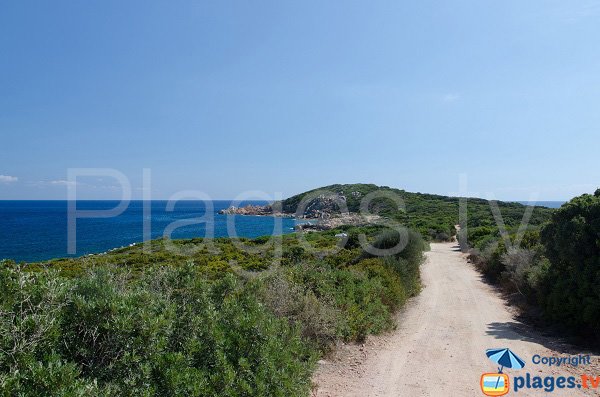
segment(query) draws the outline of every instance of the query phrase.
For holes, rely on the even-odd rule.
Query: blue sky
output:
[[[526,200],[534,193],[541,200],[563,200],[600,186],[598,151],[600,147],[600,1],[472,1],[364,2],[165,2],[141,1],[65,2],[3,2],[0,15],[0,199],[65,199],[68,168],[99,167],[116,169],[130,177],[135,197],[141,194],[142,168],[152,169],[152,198],[166,198],[183,189],[202,190],[214,198],[233,198],[247,189],[288,195],[331,183],[368,182],[416,191],[446,194],[458,192],[460,174],[467,174],[469,193],[507,200]],[[92,178],[78,185],[78,198],[119,198],[119,189],[110,178]]]

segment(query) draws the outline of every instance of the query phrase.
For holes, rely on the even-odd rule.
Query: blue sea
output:
[[[536,205],[537,206],[541,206],[549,208],[560,208],[567,201],[538,201],[540,202],[531,203]],[[520,201],[518,202],[525,205],[529,205],[530,203],[526,201]]]
[[[227,221],[228,217],[233,218],[237,236],[250,238],[274,234],[276,218],[266,216],[243,216],[221,215],[216,212],[230,206],[232,201],[213,201],[213,211],[207,215],[204,203],[200,201],[178,201],[172,211],[167,211],[167,201],[149,201],[150,215],[144,216],[143,201],[131,201],[126,209],[118,216],[102,218],[77,218],[76,235],[76,254],[68,254],[68,201],[0,201],[0,259],[12,259],[16,261],[42,261],[58,257],[79,256],[107,251],[116,248],[144,241],[143,224],[149,221],[152,239],[161,238],[168,225],[174,222],[206,216],[208,222],[180,227],[173,231],[172,238],[206,237],[207,228],[214,230],[213,237],[228,237]],[[117,206],[119,201],[77,201],[77,211],[109,210]],[[296,220],[289,218],[278,218],[282,223],[282,233],[293,232]],[[239,205],[266,203],[259,201],[247,201]]]

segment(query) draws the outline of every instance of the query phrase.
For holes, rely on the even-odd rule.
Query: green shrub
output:
[[[502,274],[506,271],[506,266],[502,261],[502,257],[506,252],[506,248],[503,239],[498,239],[496,240],[490,240],[488,244],[484,246],[481,250],[477,249],[472,250],[469,257],[478,267],[481,272],[485,275],[487,279],[493,283],[500,283]]]
[[[299,327],[302,335],[312,346],[321,351],[329,350],[334,343],[340,336],[338,331],[339,325],[342,321],[342,313],[335,304],[332,295],[328,293],[316,295],[314,291],[292,280],[293,273],[290,269],[281,268],[265,279],[261,291],[261,299],[271,311],[279,318],[284,318],[291,324]]]
[[[584,335],[590,336],[600,343],[600,272],[600,189],[593,195],[585,194],[572,200],[564,205],[553,214],[551,221],[542,231],[541,236],[550,265],[545,283],[545,292],[544,307],[548,318]]]
[[[342,269],[336,268],[324,261],[307,262],[290,270],[293,282],[304,286],[305,294],[312,295],[323,304],[333,305],[336,309],[336,327],[334,335],[348,341],[361,340],[371,333],[379,333],[392,327],[391,308],[385,305],[382,298],[387,293],[379,278],[369,278],[359,267]],[[310,321],[320,321],[318,317]],[[327,316],[334,316],[330,312]]]
[[[392,327],[391,309],[383,303],[382,298],[385,294],[385,290],[379,278],[369,278],[362,272],[352,270],[336,271],[333,275],[335,284],[343,287],[337,290],[335,298],[337,304],[345,314],[344,321],[341,325],[341,333],[344,339],[349,340],[363,341],[368,334],[378,334]]]
[[[500,262],[504,265],[505,271],[501,274],[507,290],[515,290],[524,296],[530,295],[531,287],[529,283],[529,276],[536,263],[536,252],[530,249],[518,248],[514,248],[501,255]]]
[[[222,395],[227,396],[306,396],[310,386],[310,375],[314,360],[314,352],[303,342],[299,329],[269,312],[257,298],[257,286],[252,283],[244,283],[228,274],[216,282],[205,279],[198,268],[190,264],[177,268],[148,269],[141,279],[133,279],[113,269],[105,268],[90,270],[84,278],[66,279],[49,272],[27,273],[8,267],[0,269],[3,295],[0,329],[0,344],[5,354],[0,355],[0,395],[12,395],[17,389],[21,395],[32,396],[78,395],[161,396],[193,395],[204,396]]]
[[[424,260],[424,252],[428,244],[424,242],[420,234],[410,230],[405,234],[401,234],[395,231],[381,233],[374,241],[373,246],[378,249],[389,249],[394,247],[399,244],[404,246],[400,252],[379,258],[382,264],[388,269],[392,270],[394,274],[398,277],[403,288],[401,294],[402,298],[416,295],[420,289],[420,266]],[[362,251],[361,258],[375,258],[373,254],[366,251]]]
[[[405,281],[401,278],[400,273],[395,267],[378,258],[373,258],[369,259],[365,259],[356,265],[365,272],[369,278],[379,278],[383,287],[381,298],[383,304],[389,307],[392,311],[395,310],[403,304],[409,296],[409,294],[406,290]]]
[[[56,353],[60,338],[60,316],[64,304],[63,297],[69,290],[69,284],[52,272],[29,273],[23,271],[13,263],[4,262],[0,268],[0,352],[0,395],[5,396],[16,395],[17,390],[20,396],[87,396],[96,389],[93,382],[80,378],[80,371],[77,365],[65,361]]]
[[[500,236],[498,228],[495,226],[481,226],[479,227],[472,227],[468,228],[468,241],[471,246],[477,248],[481,250],[487,245],[494,239],[496,239]]]
[[[141,246],[128,247],[104,255],[52,261],[48,264],[18,266],[11,262],[1,262],[0,270],[0,395],[47,396],[215,396],[300,396],[309,394],[311,374],[316,358],[340,340],[356,341],[394,327],[393,312],[419,290],[419,266],[423,259],[424,244],[418,232],[409,232],[407,245],[401,252],[385,257],[366,255],[357,244],[360,233],[380,247],[395,241],[381,226],[339,228],[353,236],[352,245],[326,257],[305,251],[291,237],[284,237],[282,266],[273,265],[276,253],[271,249],[244,252],[227,239],[214,239],[212,252],[200,239],[173,241],[179,252],[168,251],[163,239],[149,242],[150,252],[143,252]],[[337,244],[336,231],[307,234],[306,240],[315,247],[330,248]],[[243,241],[248,245],[258,245],[263,239]],[[249,272],[267,268],[267,272]]]

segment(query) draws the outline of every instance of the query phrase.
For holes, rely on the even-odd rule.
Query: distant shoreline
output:
[[[10,259],[20,262],[40,262],[57,258],[74,257],[105,252],[109,250],[143,242],[144,208],[149,203],[139,200],[131,200],[125,212],[113,218],[93,219],[78,219],[77,224],[77,251],[75,255],[67,254],[67,214],[68,200],[0,200],[0,259]],[[166,211],[166,201],[153,199],[150,203],[151,211],[151,239],[161,238],[167,225],[180,220],[202,217],[206,204],[199,200],[187,200],[178,202],[173,211]],[[273,234],[277,214],[246,214],[235,219],[236,232],[239,237],[252,238]],[[210,203],[214,212],[211,226],[213,230],[209,237],[230,237],[227,228],[227,216],[217,216],[219,210],[225,210],[234,204],[242,206],[249,204],[256,206],[271,205],[267,200],[250,200],[239,203],[233,200],[215,200]],[[297,225],[320,222],[321,218],[308,216],[296,219],[295,214],[282,212],[283,233],[293,233]],[[206,219],[204,223],[177,228],[171,238],[178,239],[203,237],[207,235]],[[114,208],[118,200],[78,200],[78,210],[105,210]],[[539,201],[534,205],[557,209],[564,201]],[[312,225],[314,229],[319,229],[320,225]],[[526,205],[527,201],[515,202]],[[312,229],[308,226],[301,229]]]

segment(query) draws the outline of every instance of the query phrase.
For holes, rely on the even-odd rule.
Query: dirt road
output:
[[[532,364],[532,357],[537,354],[543,357],[582,353],[556,341],[541,336],[516,320],[497,291],[483,281],[478,273],[453,244],[433,244],[422,270],[423,290],[398,316],[398,329],[387,335],[371,338],[362,346],[350,345],[341,347],[335,357],[322,360],[314,379],[314,396],[463,396],[470,397],[482,395],[479,384],[482,373],[497,372],[497,366],[486,357],[485,350],[492,348],[510,348],[526,362],[525,369],[505,371],[511,378],[529,373],[533,376],[576,376],[579,382],[581,374],[600,376],[599,356],[592,356],[592,365],[558,368]],[[557,389],[550,393],[540,389],[522,389],[515,393],[511,386],[510,395],[535,396],[598,396],[600,392],[582,388]]]

